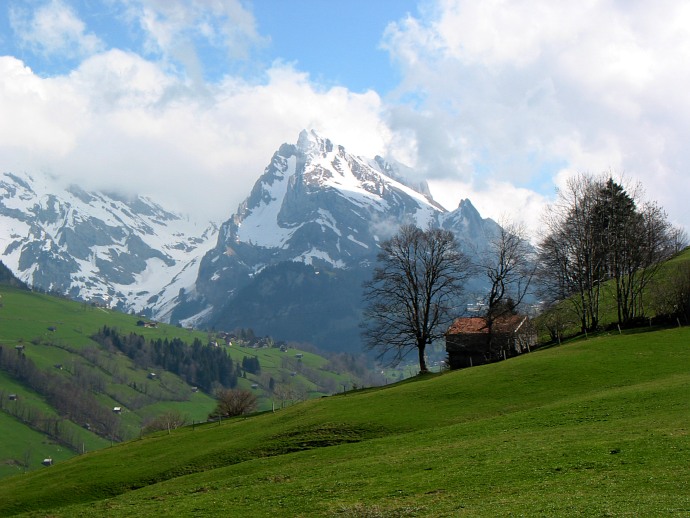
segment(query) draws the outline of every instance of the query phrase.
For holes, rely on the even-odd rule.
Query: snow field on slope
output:
[[[286,195],[290,178],[295,174],[296,166],[296,157],[292,156],[287,159],[287,167],[282,173],[282,177],[277,176],[272,185],[263,185],[271,200],[267,203],[262,200],[258,207],[253,208],[247,217],[241,222],[238,230],[237,237],[240,241],[267,248],[282,248],[293,234],[300,227],[287,228],[281,227],[278,222],[278,215],[282,206],[282,202]]]
[[[37,266],[33,265],[23,271],[18,270],[23,247],[29,242],[41,240],[48,249],[52,244],[60,250],[65,249],[57,244],[64,229],[74,229],[76,224],[95,220],[126,234],[109,245],[94,245],[90,247],[90,258],[86,260],[74,258],[80,270],[72,274],[71,288],[79,288],[82,298],[101,297],[108,300],[110,292],[118,292],[126,297],[126,304],[138,310],[143,308],[149,298],[157,293],[163,297],[156,305],[164,305],[167,297],[176,297],[181,287],[188,287],[194,284],[198,271],[199,258],[215,245],[216,232],[208,232],[210,225],[205,228],[189,220],[169,212],[147,198],[140,196],[139,201],[145,205],[150,214],[140,214],[123,201],[96,193],[87,193],[87,200],[65,189],[56,179],[43,176],[23,178],[30,190],[6,174],[0,177],[6,186],[0,186],[0,203],[9,209],[15,209],[28,217],[32,224],[25,223],[8,216],[0,216],[0,252],[3,262],[23,280],[31,284]],[[134,281],[130,284],[117,284],[106,281],[95,265],[96,258],[112,261],[113,253],[130,254],[126,244],[129,236],[137,236],[149,247],[166,255],[174,264],[169,266],[159,258],[151,258],[146,261],[146,268],[141,272],[133,272]],[[35,219],[36,209],[46,210],[52,197],[59,214],[54,222],[39,222]],[[12,243],[20,243],[9,253],[4,253]]]

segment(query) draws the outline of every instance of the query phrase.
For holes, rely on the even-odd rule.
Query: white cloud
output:
[[[135,54],[112,50],[89,58],[71,74],[48,79],[40,78],[15,58],[0,58],[0,110],[4,115],[0,120],[0,171],[46,170],[68,182],[76,181],[87,187],[115,189],[153,195],[174,204],[181,212],[202,214],[216,219],[226,219],[247,195],[273,154],[283,142],[295,142],[301,129],[311,128],[361,154],[372,155],[386,151],[390,137],[381,121],[381,98],[375,93],[354,94],[341,87],[322,89],[313,85],[306,74],[297,72],[289,66],[277,63],[268,72],[266,82],[259,84],[229,77],[219,84],[198,87]]]
[[[678,187],[689,187],[686,172],[690,164],[690,149],[683,144],[690,128],[690,98],[686,92],[690,79],[690,4],[668,0],[654,3],[593,0],[582,2],[440,0],[418,18],[410,17],[388,26],[384,44],[403,71],[405,77],[397,93],[399,100],[416,99],[416,108],[403,118],[400,109],[391,118],[391,128],[416,135],[419,165],[439,177],[462,182],[478,193],[505,181],[549,196],[553,188],[553,176],[562,170],[598,172],[614,170],[643,181],[649,196],[664,204],[673,219],[690,225],[690,215]]]
[[[690,191],[690,150],[685,141],[690,131],[690,99],[686,91],[690,78],[690,4],[666,0],[654,3],[587,0],[583,2],[441,0],[425,3],[420,15],[389,24],[383,43],[404,77],[397,90],[384,100],[374,91],[356,94],[343,87],[322,87],[291,65],[277,62],[250,81],[230,72],[231,66],[218,67],[227,75],[205,78],[209,47],[229,61],[246,58],[266,41],[259,33],[253,15],[240,0],[122,0],[133,32],[143,33],[147,49],[140,54],[116,49],[107,51],[64,0],[51,0],[32,11],[12,8],[13,27],[23,44],[46,54],[70,53],[83,61],[71,73],[43,79],[15,58],[0,57],[0,170],[43,169],[91,184],[167,196],[183,211],[202,211],[217,218],[227,217],[245,196],[281,142],[294,142],[300,129],[312,128],[360,155],[385,154],[416,167],[449,209],[468,196],[484,215],[499,219],[505,212],[519,214],[534,229],[544,200],[553,195],[556,175],[579,171],[596,173],[611,170],[642,181],[649,195],[667,208],[673,220],[690,226],[690,212],[679,193]]]
[[[39,78],[19,60],[11,57],[0,57],[0,137],[0,149],[4,150],[3,157],[5,162],[15,157],[14,167],[25,167],[40,162],[53,160],[65,155],[75,145],[79,127],[83,127],[84,103],[71,90],[63,88],[63,83],[59,80]]]
[[[92,33],[88,33],[83,22],[71,8],[60,0],[52,0],[32,11],[14,5],[10,7],[10,19],[14,32],[21,42],[33,50],[48,56],[58,56],[70,58],[78,58],[90,55],[103,48],[103,42]]]

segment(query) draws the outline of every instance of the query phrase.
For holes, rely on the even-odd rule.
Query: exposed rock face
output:
[[[412,187],[401,176],[399,166],[388,163],[380,157],[370,160],[352,155],[343,148],[311,132],[302,131],[295,145],[283,144],[275,154],[247,198],[232,217],[221,226],[217,244],[202,260],[195,289],[187,294],[173,313],[173,319],[212,325],[218,328],[251,327],[259,334],[269,333],[282,338],[311,342],[326,349],[360,350],[358,326],[361,308],[361,283],[371,275],[378,251],[378,243],[394,234],[402,223],[414,223],[422,228],[439,226],[453,230],[467,252],[474,254],[484,249],[487,237],[497,230],[496,222],[482,218],[467,199],[454,211],[448,212],[433,200],[425,183]]]
[[[124,310],[146,311],[163,318],[179,290],[193,285],[201,256],[209,249],[215,237],[215,226],[200,227],[163,208],[150,199],[141,197],[129,199],[117,195],[85,191],[75,185],[64,190],[53,178],[21,176],[8,173],[0,176],[0,258],[22,280],[34,288],[64,294],[76,299],[99,302]]]

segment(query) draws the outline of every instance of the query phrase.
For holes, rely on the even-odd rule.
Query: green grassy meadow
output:
[[[305,402],[277,411],[161,433],[89,453],[31,473],[8,477],[0,487],[0,515],[55,516],[340,516],[349,517],[446,516],[689,516],[690,506],[690,328],[606,335],[541,350],[497,364],[410,379],[387,387],[355,391]]]
[[[156,369],[157,379],[148,379],[149,370],[136,367],[125,354],[109,352],[90,338],[105,325],[124,334],[135,333],[149,339],[170,339],[178,337],[190,344],[197,338],[204,343],[218,340],[213,333],[194,331],[164,324],[152,329],[137,326],[139,317],[47,295],[0,285],[0,346],[12,353],[17,346],[41,370],[72,379],[78,371],[88,379],[99,378],[101,388],[95,395],[104,408],[122,407],[122,413],[118,417],[118,427],[125,439],[138,437],[147,420],[168,411],[180,412],[190,423],[204,421],[215,406],[214,397],[201,391],[194,392],[191,386],[174,374]],[[235,344],[231,347],[223,346],[229,356],[240,366],[244,357],[256,357],[260,361],[261,374],[248,373],[238,380],[238,387],[252,390],[257,395],[260,411],[291,404],[300,399],[327,395],[313,380],[316,376],[332,379],[332,386],[339,390],[352,385],[353,379],[349,374],[328,371],[328,359],[313,353],[293,349],[283,352],[276,348],[250,348]],[[6,412],[0,411],[0,478],[27,470],[42,469],[41,462],[45,457],[61,461],[79,453],[109,446],[112,442],[85,429],[84,424],[62,419],[62,427],[71,431],[79,446],[78,451],[70,449],[55,439],[29,427]],[[39,411],[49,417],[60,417],[46,399],[19,381],[0,371],[0,396],[4,405],[15,404],[7,400],[10,393],[19,395],[18,404],[27,407],[27,412]],[[299,394],[290,397],[290,401],[275,401],[267,387],[271,378],[277,383],[289,384],[299,388]],[[140,404],[142,386],[156,401]]]

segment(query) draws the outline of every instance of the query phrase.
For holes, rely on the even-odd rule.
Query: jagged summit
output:
[[[362,281],[370,278],[381,241],[391,237],[404,222],[453,230],[467,253],[481,253],[498,227],[494,221],[483,219],[468,199],[463,199],[456,210],[448,211],[434,201],[428,187],[412,169],[389,159],[361,157],[313,131],[300,131],[295,143],[282,143],[258,178],[248,196],[220,229],[187,220],[146,197],[128,197],[86,190],[77,185],[65,189],[53,179],[5,173],[0,176],[0,259],[24,282],[40,289],[56,291],[78,299],[98,300],[123,310],[148,311],[154,318],[223,329],[252,327],[256,333],[312,343],[326,349],[360,351],[359,332]]]
[[[474,208],[473,205],[469,199],[465,198],[463,199],[461,199],[458,205],[458,209],[463,209],[463,207],[470,207]]]
[[[296,145],[297,149],[305,154],[312,153],[322,153],[331,151],[333,146],[330,140],[322,138],[313,130],[309,130],[303,129],[299,134]]]
[[[468,201],[451,213],[434,201],[425,183],[406,181],[414,172],[402,165],[377,157],[370,159],[358,156],[315,132],[303,130],[295,143],[281,145],[236,213],[222,225],[217,244],[203,259],[194,293],[178,309],[175,317],[189,322],[206,322],[221,328],[247,324],[278,336],[308,340],[333,349],[333,343],[357,343],[361,282],[370,275],[381,241],[393,235],[402,223],[413,223],[421,227],[436,226],[455,230],[466,251],[480,249],[495,224],[483,220]],[[335,321],[348,323],[337,338],[323,338]],[[326,295],[334,293],[343,303],[334,307]],[[280,289],[289,289],[293,297],[277,302],[282,296]],[[305,292],[311,293],[301,304],[294,303]],[[293,322],[300,322],[298,331]]]
[[[249,197],[241,204],[236,213],[223,227],[217,251],[220,255],[240,242],[272,250],[276,260],[300,260],[307,263],[325,262],[333,266],[343,267],[359,260],[362,255],[370,256],[378,240],[391,233],[386,228],[408,221],[425,227],[446,210],[432,200],[428,192],[421,192],[407,185],[397,176],[393,165],[380,158],[369,160],[353,155],[312,131],[301,131],[296,145],[284,144],[279,148],[255,185]]]

